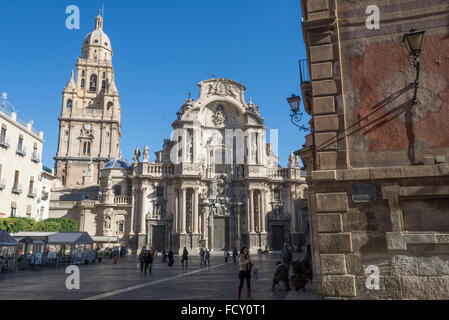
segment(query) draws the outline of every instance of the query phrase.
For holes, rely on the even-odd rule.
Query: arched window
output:
[[[102,80],[102,89],[105,89],[106,85],[106,81],[104,80]]]
[[[92,76],[91,74],[90,81],[89,90],[92,91],[96,91],[97,89],[97,75],[93,74]]]
[[[85,79],[83,79],[85,78],[81,79],[81,87],[84,88],[85,86]]]
[[[72,101],[70,98],[67,102],[67,107],[66,105],[67,111],[71,111],[73,102]]]
[[[107,105],[107,111],[110,111],[111,110],[113,106],[113,102],[109,102]]]

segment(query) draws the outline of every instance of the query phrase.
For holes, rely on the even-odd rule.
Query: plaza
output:
[[[80,290],[67,290],[65,280],[69,277],[64,266],[55,269],[43,267],[39,270],[31,270],[15,273],[0,274],[0,300],[148,300],[214,300],[218,301],[233,300],[237,299],[238,275],[238,264],[232,264],[232,257],[227,265],[221,256],[215,255],[211,256],[211,267],[200,267],[199,256],[190,256],[187,269],[181,269],[180,257],[175,256],[175,264],[171,268],[161,262],[160,253],[155,262],[152,276],[141,274],[137,267],[138,260],[136,256],[130,256],[120,259],[118,263],[114,264],[112,259],[105,259],[100,263],[80,266]],[[258,279],[252,279],[253,295],[254,300],[317,300],[322,298],[310,292],[310,286],[307,286],[306,292],[285,291],[282,285],[274,291],[270,290],[272,282],[274,263],[279,260],[279,253],[274,253],[267,255],[252,255],[252,259],[259,273]],[[295,260],[300,259],[300,255],[295,254]]]

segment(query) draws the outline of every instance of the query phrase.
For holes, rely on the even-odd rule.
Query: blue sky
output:
[[[298,59],[306,57],[300,26],[301,13],[299,0],[272,1],[268,0],[166,0],[129,1],[109,0],[70,1],[54,0],[40,1],[18,0],[0,0],[0,28],[1,32],[0,61],[0,91],[8,93],[8,100],[26,117],[33,118],[35,127],[45,132],[43,164],[53,168],[53,159],[57,149],[61,92],[69,79],[85,35],[94,29],[94,17],[104,2],[104,30],[111,39],[116,82],[120,94],[122,110],[122,133],[121,148],[125,158],[131,159],[135,146],[149,144],[153,161],[153,152],[161,149],[164,139],[170,137],[171,125],[189,90],[195,99],[198,94],[197,82],[214,77],[224,77],[238,81],[247,87],[246,98],[252,97],[259,107],[269,129],[279,129],[279,153],[282,165],[286,164],[290,149],[297,150],[304,144],[304,134],[290,123],[289,110],[286,98],[294,92],[298,95],[300,90],[299,80]],[[68,5],[77,5],[80,9],[81,21],[80,30],[69,30],[64,26],[68,16],[65,12]]]

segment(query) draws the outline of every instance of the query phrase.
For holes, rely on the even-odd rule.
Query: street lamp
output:
[[[414,28],[411,28],[409,33],[404,35],[403,42],[408,51],[409,55],[414,58],[413,64],[416,70],[416,76],[415,81],[411,82],[411,87],[414,88],[414,92],[413,103],[415,106],[418,102],[417,97],[417,91],[419,87],[420,65],[419,57],[422,50],[422,45],[425,31],[418,31]]]
[[[289,104],[292,112],[290,116],[293,124],[298,127],[302,130],[307,131],[311,131],[310,129],[303,126],[299,124],[301,122],[303,114],[304,113],[300,112],[300,107],[301,99],[300,97],[295,95],[296,94],[291,94],[293,95],[286,100]]]

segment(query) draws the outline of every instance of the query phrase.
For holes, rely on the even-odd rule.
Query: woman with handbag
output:
[[[243,247],[240,253],[239,258],[239,262],[240,270],[239,275],[240,283],[238,291],[238,300],[241,300],[241,293],[244,285],[244,281],[246,280],[247,286],[247,298],[252,301],[251,292],[251,274],[253,266],[249,254],[249,250],[247,247]]]

